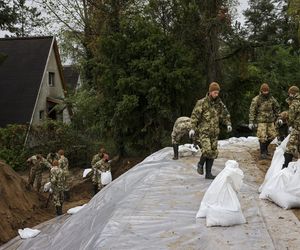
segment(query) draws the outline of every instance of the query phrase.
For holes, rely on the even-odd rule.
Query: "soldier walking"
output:
[[[290,162],[292,161],[294,155],[297,158],[299,152],[300,142],[300,102],[299,89],[297,86],[293,86],[289,88],[288,92],[289,96],[288,100],[289,106],[289,114],[288,112],[289,120],[289,124],[291,132],[290,133],[290,137],[288,142],[286,148],[284,155],[285,160],[282,169],[287,167]]]
[[[197,170],[200,175],[204,173],[203,169],[205,164],[206,168],[206,172],[205,179],[213,179],[216,177],[211,174],[211,170],[213,165],[214,159],[216,159],[218,155],[218,151],[217,147],[218,143],[218,138],[220,131],[219,124],[222,123],[227,126],[227,132],[231,132],[232,128],[230,119],[230,115],[226,107],[219,97],[220,87],[218,83],[212,82],[209,87],[209,91],[207,95],[202,100],[198,100],[194,108],[191,116],[191,120],[192,128],[189,133],[190,137],[195,136],[195,130],[199,131],[199,135],[197,139],[199,144],[201,145],[201,150],[202,154],[199,161]]]
[[[261,159],[266,159],[268,154],[268,147],[269,145],[277,135],[274,123],[279,115],[280,111],[280,107],[278,101],[271,95],[269,86],[267,83],[263,83],[260,88],[260,94],[253,98],[251,104],[249,112],[249,129],[253,130],[255,122],[258,125],[257,130],[257,136],[259,140],[260,146],[260,154]]]

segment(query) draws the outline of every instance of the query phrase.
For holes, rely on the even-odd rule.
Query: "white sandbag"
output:
[[[86,168],[88,169],[84,169],[83,174],[83,178],[85,178],[92,170],[92,168]]]
[[[270,179],[270,185],[267,186],[264,192],[268,199],[272,201],[281,207],[285,209],[296,208],[300,207],[300,181],[299,183],[300,177],[300,159],[296,162],[292,162],[287,166],[289,167],[282,170],[276,175]]]
[[[241,210],[241,209],[234,211],[226,210],[221,207],[213,206],[207,211],[206,222],[207,227],[214,226],[229,226],[233,225],[244,224],[246,221]],[[222,216],[219,215],[222,214]]]
[[[238,163],[233,160],[228,160],[225,164],[225,168],[218,175],[213,181],[206,192],[203,198],[198,212],[195,218],[203,217],[207,217],[207,226],[228,226],[232,225],[245,223],[246,221],[242,213],[239,201],[236,192],[239,191],[243,182],[242,181],[244,176],[242,170],[238,167]]]
[[[48,182],[44,184],[44,186],[43,191],[46,192],[50,191],[51,187],[51,182]]]
[[[105,172],[101,172],[101,183],[102,185],[106,185],[110,183],[112,180],[112,178],[111,171],[109,170]]]
[[[73,208],[68,209],[67,214],[75,214],[81,210],[85,205],[86,207],[86,204],[85,204],[81,206],[77,206]]]
[[[23,229],[18,229],[18,232],[21,238],[23,239],[32,238],[38,235],[41,231],[36,229],[25,228]]]
[[[263,182],[258,191],[263,194],[263,190],[265,186],[268,182],[268,180],[278,173],[282,168],[282,166],[284,162],[284,154],[286,147],[288,141],[290,136],[289,136],[284,139],[284,140],[276,149],[273,156],[270,167],[269,168],[265,176],[264,182]],[[261,199],[267,199],[266,195],[262,194],[260,196]]]
[[[197,153],[200,149],[197,144],[195,147],[194,144],[183,144],[185,145],[180,145],[178,150],[180,158],[181,157],[183,157],[190,156]]]

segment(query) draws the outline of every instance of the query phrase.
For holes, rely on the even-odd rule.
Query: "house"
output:
[[[67,107],[62,104],[66,93],[66,86],[63,74],[63,70],[56,40],[52,35],[45,37],[7,38],[0,38],[0,75],[1,79],[0,84],[0,127],[4,127],[9,124],[22,124],[37,125],[41,123],[44,119],[49,118],[57,120],[61,120],[66,123],[70,123],[70,114]]]
[[[68,89],[68,94],[69,92],[73,93],[77,91],[82,85],[82,83],[79,71],[74,65],[66,65],[62,67],[64,68],[63,69],[65,81]]]

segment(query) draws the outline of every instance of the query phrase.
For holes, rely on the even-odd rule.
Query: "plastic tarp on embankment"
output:
[[[173,152],[171,148],[165,148],[148,157],[142,162],[115,180],[103,189],[79,212],[70,216],[65,215],[54,219],[40,227],[41,233],[33,239],[20,240],[14,239],[15,243],[9,242],[4,249],[35,249],[73,249],[205,249],[300,249],[300,227],[297,219],[292,212],[284,210],[267,201],[261,201],[258,197],[257,188],[262,183],[255,183],[260,172],[248,151],[258,147],[257,140],[245,141],[236,140],[220,145],[220,154],[213,167],[213,174],[220,172],[224,167],[226,160],[231,159],[238,161],[245,174],[244,182],[239,197],[243,213],[246,219],[246,224],[229,227],[206,227],[206,219],[196,219],[195,217],[204,194],[211,182],[198,174],[196,170],[196,165],[200,155],[181,158],[177,161],[172,160]],[[263,180],[263,175],[259,177]]]

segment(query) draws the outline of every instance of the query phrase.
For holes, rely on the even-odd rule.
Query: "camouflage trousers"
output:
[[[263,143],[267,142],[268,141],[272,141],[277,135],[275,128],[275,127],[274,123],[258,123],[257,134],[257,136],[260,142]]]
[[[34,167],[31,167],[28,179],[28,183],[32,188],[34,184],[34,181],[36,181],[36,187],[38,192],[40,191],[42,180],[42,169],[37,168],[37,166],[32,166]]]
[[[201,151],[203,156],[212,159],[216,159],[218,155],[218,148],[217,150],[218,142],[218,136],[211,136],[203,134],[199,134],[198,137],[197,141],[200,146],[201,144]]]
[[[69,171],[64,171],[65,178],[64,189],[65,191],[69,191],[70,189],[70,176]]]
[[[295,129],[293,129],[290,135],[289,141],[288,141],[285,152],[291,154],[297,158],[298,158],[299,149],[300,143],[300,131]]]
[[[54,206],[61,206],[63,205],[64,197],[64,190],[54,188],[53,190],[52,188],[53,192],[53,200]]]
[[[99,190],[101,190],[103,186],[101,182],[101,175],[98,171],[98,170],[93,169],[92,172],[93,170],[93,174],[92,179],[93,185],[97,185]]]

